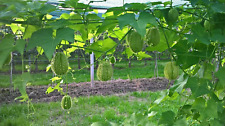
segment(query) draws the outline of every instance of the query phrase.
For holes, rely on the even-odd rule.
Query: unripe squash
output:
[[[62,99],[61,104],[62,109],[66,109],[66,110],[71,108],[72,104],[72,100],[70,96],[69,95],[65,95]]]
[[[144,47],[144,42],[140,34],[135,31],[133,31],[129,34],[128,34],[126,39],[129,46],[132,51],[136,53],[142,51],[143,45]]]
[[[210,22],[207,20],[206,19],[204,23],[204,27],[206,30],[210,30]]]
[[[178,19],[179,14],[177,10],[178,9],[172,8],[174,9],[170,9],[168,13],[168,18],[171,23],[175,23]]]
[[[155,46],[159,44],[160,40],[160,33],[158,29],[154,27],[154,28],[149,29],[146,35],[146,40],[147,44],[151,46]]]
[[[113,69],[111,65],[108,61],[104,61],[98,66],[97,73],[97,78],[102,81],[105,81],[110,80],[113,74]]]
[[[69,64],[68,61],[67,57],[66,56],[63,52],[57,52],[53,58],[52,59],[51,64],[51,68],[53,72],[57,75],[63,75],[67,73]]]
[[[168,80],[172,80],[176,79],[179,75],[179,67],[175,65],[177,64],[174,62],[169,62],[165,65],[164,70],[165,79],[166,77]]]
[[[114,64],[115,62],[116,64],[116,59],[113,55],[110,59],[110,63]]]

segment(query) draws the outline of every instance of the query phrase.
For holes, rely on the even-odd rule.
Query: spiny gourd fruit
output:
[[[169,10],[168,14],[168,18],[171,23],[175,23],[178,19],[179,14],[176,8],[173,8]]]
[[[173,80],[177,78],[179,74],[179,67],[175,65],[177,64],[174,62],[169,62],[165,65],[164,69],[164,73],[165,77],[169,80]]]
[[[108,61],[103,61],[103,63],[102,61],[98,67],[97,72],[97,78],[102,81],[105,81],[110,80],[113,74],[113,69],[111,65]]]
[[[70,96],[69,95],[65,95],[62,99],[61,104],[62,109],[66,109],[66,110],[71,108],[72,104],[72,100]]]
[[[136,53],[142,51],[142,50],[144,43],[144,42],[140,34],[135,31],[133,31],[128,34],[126,39],[129,46],[132,51]]]
[[[62,75],[66,73],[67,73],[69,64],[68,61],[67,57],[66,56],[63,52],[57,52],[53,58],[52,59],[51,64],[51,68],[53,72],[57,75]]]
[[[12,59],[12,54],[10,53],[4,63],[4,65],[9,65],[11,63]]]
[[[110,63],[114,64],[115,62],[116,64],[116,59],[113,55],[110,59]]]
[[[159,44],[160,40],[160,34],[158,28],[154,28],[156,27],[149,29],[146,35],[146,40],[147,44],[151,46],[155,46]]]

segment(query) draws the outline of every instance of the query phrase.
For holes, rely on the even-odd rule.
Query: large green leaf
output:
[[[117,43],[112,40],[113,39],[108,38],[104,40],[100,40],[96,42],[95,42],[89,46],[86,47],[88,48],[84,51],[88,52],[92,52],[92,50],[95,54],[96,58],[98,58],[104,53],[108,54],[112,54],[115,50],[115,48],[117,44]]]
[[[155,17],[149,13],[145,12],[141,12],[139,17],[137,21],[137,24],[135,23],[132,25],[137,31],[141,36],[142,34],[142,37],[144,37],[146,33],[146,32],[145,28],[146,30],[146,25],[149,23],[155,26],[157,26],[157,23]]]
[[[225,76],[224,78],[225,72],[225,67],[220,67],[220,70],[219,68],[218,72],[215,73],[215,75],[219,80],[217,83],[216,88],[217,90],[224,89],[225,87]]]
[[[223,13],[225,12],[225,3],[215,3],[210,6],[214,12]]]
[[[140,3],[127,3],[123,6],[129,10],[136,12],[142,11],[148,6],[146,4]]]
[[[193,33],[191,37],[196,37],[194,38],[200,41],[200,42],[208,45],[209,43],[210,45],[209,34],[209,33],[205,31],[204,27],[203,27],[199,24],[195,24],[191,26],[193,27],[191,28]]]
[[[205,118],[217,118],[218,116],[217,104],[214,100],[210,99],[208,100],[207,101],[207,108],[206,106],[204,113],[200,116],[205,116]]]
[[[174,123],[174,126],[187,126],[186,118],[183,118],[178,120]]]
[[[122,29],[121,29],[117,27],[113,29],[113,32],[111,32],[110,31],[109,36],[116,38],[120,39],[119,40],[123,39],[124,35],[128,32],[129,29],[125,27]]]
[[[22,54],[24,53],[24,49],[25,47],[26,41],[22,39],[18,39],[16,42],[16,44],[14,48],[14,50],[18,51],[21,55]]]
[[[143,37],[145,36],[146,32],[146,30],[145,29],[147,24],[150,23],[153,25],[157,26],[157,23],[154,17],[154,16],[149,13],[145,12],[141,12],[139,17],[138,20],[136,20],[135,15],[134,13],[127,13],[118,17],[119,23],[120,28],[122,29],[124,26],[129,25],[135,28],[139,34]]]
[[[222,30],[220,29],[215,29],[211,31],[211,34],[210,39],[215,42],[224,43],[225,43],[225,37],[222,33]]]
[[[72,25],[72,24],[69,20],[61,19],[56,19],[58,20],[54,20],[54,22],[51,22],[47,25],[49,25],[54,29],[56,29],[66,27]]]
[[[123,15],[122,15],[117,18],[119,22],[119,26],[121,29],[125,26],[129,24],[129,25],[134,26],[132,25],[137,25],[137,23],[135,18],[135,14],[133,13],[127,13]]]
[[[36,26],[32,25],[28,25],[25,30],[24,34],[23,39],[27,39],[31,37],[33,32],[37,31],[38,29]]]
[[[176,79],[173,85],[170,89],[170,92],[173,93],[174,91],[180,93],[181,93],[183,89],[187,82],[188,78],[189,78],[186,74],[182,73],[177,80]]]
[[[206,94],[210,93],[209,88],[208,90],[208,86],[211,82],[207,80],[198,78],[199,77],[190,77],[188,80],[186,85],[185,86],[186,88],[190,88],[192,93],[193,98],[194,97],[198,97],[203,95]]]
[[[197,97],[192,105],[192,109],[195,109],[199,111],[199,112],[203,112],[204,111],[206,107],[205,103],[206,103],[205,99],[204,99],[201,97],[198,98]]]
[[[0,41],[0,60],[1,58],[0,63],[0,69],[1,69],[5,61],[11,52],[12,50],[13,52],[14,44],[14,36],[13,36],[10,34],[9,34],[5,36],[5,38]]]
[[[158,26],[158,24],[155,17],[151,14],[147,12],[141,12],[139,17],[138,20],[139,24],[144,23],[144,24],[148,24],[148,23],[154,26]]]
[[[70,42],[74,42],[74,30],[69,28],[59,28],[58,30],[57,28],[55,41],[61,42],[61,40],[66,40]]]
[[[169,110],[170,111],[163,112],[158,124],[165,124],[169,126],[172,126],[174,124],[175,114],[173,111]]]
[[[30,73],[26,72],[27,73],[23,73],[23,74],[18,76],[15,80],[14,87],[14,89],[17,89],[18,88],[21,94],[22,95],[26,95],[27,94],[26,91],[26,87],[27,83],[32,81],[32,77],[31,77]]]
[[[127,47],[122,54],[128,55],[127,56],[128,60],[134,53],[129,47]]]
[[[142,60],[144,58],[150,58],[152,57],[144,52],[141,51],[136,54],[138,60]]]
[[[46,55],[49,60],[51,59],[56,47],[59,43],[59,41],[53,39],[53,29],[49,28],[43,28],[45,29],[41,29],[33,33],[27,47],[28,50],[33,48],[37,46],[39,46],[43,48],[44,50],[45,55]]]
[[[104,21],[100,27],[98,28],[97,33],[97,34],[101,34],[101,33],[106,31],[109,30],[110,31],[116,27],[118,22],[114,20],[109,20],[111,19],[107,20],[108,19],[104,20]]]

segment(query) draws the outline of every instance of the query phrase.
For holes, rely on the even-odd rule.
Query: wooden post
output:
[[[10,83],[13,88],[12,76],[13,72],[13,54],[10,55],[12,55],[11,59],[12,57],[10,65]]]
[[[154,76],[158,77],[158,70],[157,57],[157,53],[159,52],[155,52],[155,63]]]
[[[94,54],[92,51],[92,54],[90,56],[90,68],[91,82],[91,87],[94,87]],[[91,38],[90,43],[92,44],[94,42],[94,38]]]
[[[131,68],[131,59],[129,57],[128,61],[129,59],[129,68]]]
[[[37,58],[35,58],[35,72],[38,72],[38,65]]]
[[[77,53],[78,55],[78,60],[77,58],[78,64],[78,69],[81,69],[80,60],[80,56],[79,49]]]

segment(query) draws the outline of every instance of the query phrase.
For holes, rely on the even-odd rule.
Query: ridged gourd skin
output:
[[[159,28],[154,28],[156,27],[149,29],[147,32],[146,37],[146,41],[149,46],[155,46],[159,44],[160,42],[160,33],[158,29]]]
[[[129,46],[132,51],[136,53],[142,51],[143,45],[144,47],[144,42],[140,34],[135,31],[133,31],[128,34],[126,39]]]
[[[175,23],[178,19],[179,14],[176,8],[173,8],[169,10],[168,15],[169,20],[171,23]]]
[[[114,64],[115,62],[116,64],[116,59],[113,55],[110,59],[110,63]]]
[[[63,75],[67,73],[69,64],[68,61],[67,57],[66,56],[63,52],[57,52],[53,58],[52,59],[51,64],[51,68],[53,72],[57,75]]]
[[[164,70],[165,79],[166,77],[168,80],[172,80],[176,79],[179,75],[179,67],[175,65],[177,64],[174,62],[169,62],[165,65]]]
[[[4,65],[9,65],[11,63],[12,59],[12,54],[10,53],[4,63]]]
[[[104,61],[98,66],[97,73],[97,78],[101,81],[105,81],[110,80],[113,74],[113,69],[111,65],[108,61]]]
[[[72,104],[72,100],[70,96],[69,95],[65,95],[62,99],[61,104],[62,109],[66,109],[67,110],[71,108]]]

